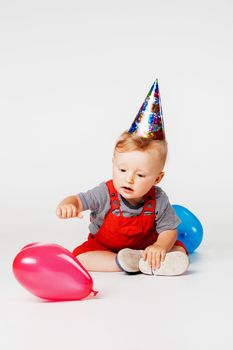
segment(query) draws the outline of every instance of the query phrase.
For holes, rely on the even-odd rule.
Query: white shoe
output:
[[[139,262],[142,256],[141,250],[137,250],[128,248],[123,248],[125,249],[120,250],[117,255],[116,258],[116,262],[119,267],[124,271],[130,274],[133,274],[140,273],[139,266]]]
[[[155,270],[150,267],[147,262],[142,258],[140,259],[139,264],[139,268],[142,273],[150,275],[162,275],[167,276],[180,275],[184,273],[187,269],[189,265],[189,260],[187,254],[183,252],[179,251],[174,251],[172,252],[168,252],[166,255],[164,262],[161,262],[160,268]]]

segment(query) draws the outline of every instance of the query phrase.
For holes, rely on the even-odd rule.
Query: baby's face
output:
[[[164,174],[162,171],[162,167],[157,154],[152,151],[138,151],[134,151],[121,153],[116,151],[113,158],[113,183],[117,191],[132,204],[136,204],[142,201],[144,195],[149,191],[152,186],[161,181]]]

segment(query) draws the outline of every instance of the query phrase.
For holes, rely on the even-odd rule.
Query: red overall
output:
[[[144,249],[155,242],[158,238],[158,234],[155,229],[155,216],[156,198],[155,193],[156,189],[154,185],[144,197],[144,204],[142,212],[138,216],[124,217],[120,207],[120,201],[116,189],[114,188],[112,180],[106,182],[110,197],[110,205],[111,207],[109,211],[106,215],[103,223],[98,232],[95,234],[90,233],[87,241],[74,249],[73,254],[74,256],[90,251],[111,251],[116,253],[123,248]],[[181,246],[186,250],[182,242],[176,240],[175,245]],[[115,215],[111,212],[118,209],[120,213],[120,216]]]

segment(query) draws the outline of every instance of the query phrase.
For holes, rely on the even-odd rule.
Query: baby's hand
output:
[[[166,250],[162,249],[159,245],[154,244],[149,246],[144,250],[143,254],[143,258],[145,261],[147,260],[149,266],[153,268],[154,270],[160,268],[161,262],[163,262],[165,258],[166,254]]]
[[[64,205],[59,205],[56,210],[56,214],[59,218],[64,219],[77,217],[81,219],[82,217],[83,219],[83,215],[80,211],[79,213],[78,210],[75,205],[71,204],[62,204]]]

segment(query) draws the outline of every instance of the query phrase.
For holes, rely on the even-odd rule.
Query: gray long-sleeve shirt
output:
[[[77,195],[80,199],[82,203],[84,210],[90,210],[91,221],[89,225],[89,229],[91,233],[95,234],[99,229],[103,223],[104,219],[110,208],[110,198],[107,186],[104,181],[97,186],[85,192],[78,193]],[[158,234],[162,232],[167,230],[176,229],[180,222],[180,221],[170,203],[168,198],[166,194],[160,187],[156,186],[156,196],[155,219],[155,224],[156,230]],[[139,215],[143,209],[143,202],[135,206],[129,203],[126,199],[119,195],[120,205],[124,217],[126,217]],[[112,214],[119,215],[119,213],[117,210]]]

